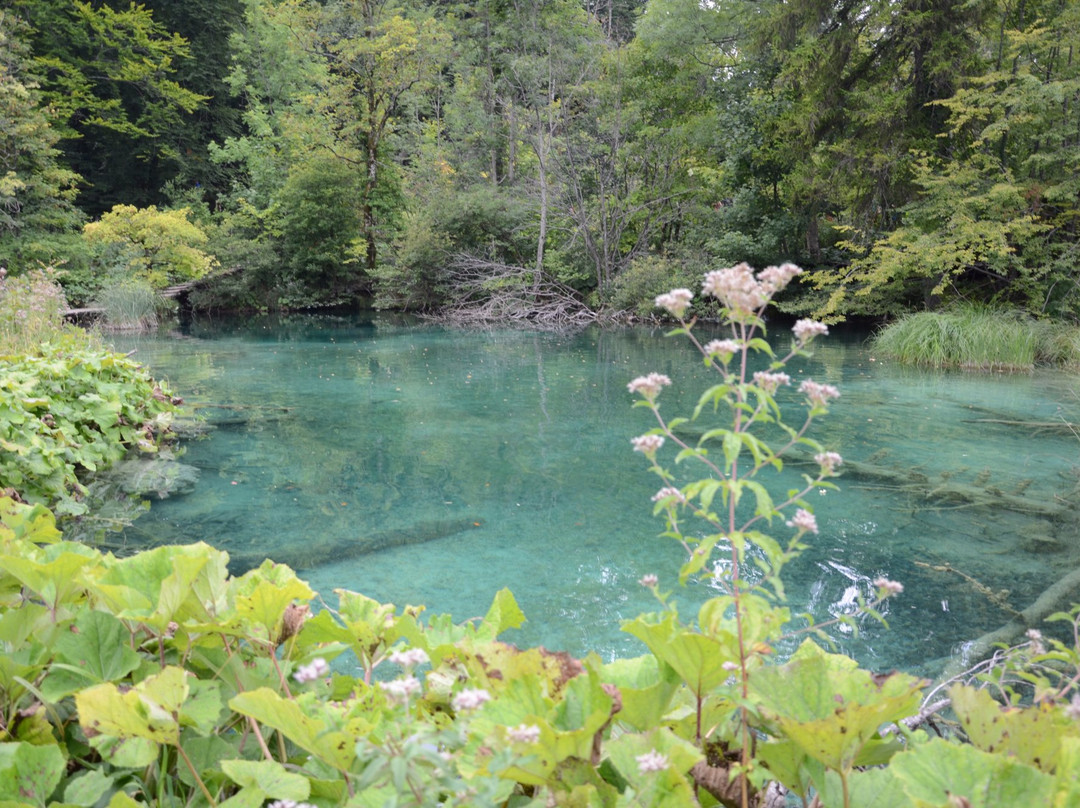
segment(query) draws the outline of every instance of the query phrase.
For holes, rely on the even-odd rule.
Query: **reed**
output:
[[[939,312],[924,312],[907,315],[879,331],[872,339],[873,349],[880,355],[907,364],[925,367],[1014,372],[1031,370],[1037,364],[1080,365],[1080,329],[1072,325],[1037,321],[1023,313],[972,305],[966,305]]]
[[[158,325],[158,313],[163,307],[163,302],[160,296],[148,283],[129,279],[108,286],[102,289],[94,303],[103,310],[102,319],[102,327],[107,330],[126,331],[137,331],[150,330]]]

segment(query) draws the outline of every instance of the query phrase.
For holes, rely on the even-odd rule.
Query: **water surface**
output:
[[[454,331],[393,316],[359,315],[197,321],[180,331],[117,340],[185,396],[219,425],[208,438],[189,444],[184,460],[202,470],[195,492],[158,501],[124,538],[129,545],[203,540],[243,558],[286,555],[330,604],[339,586],[399,605],[418,604],[461,620],[484,614],[496,590],[509,586],[529,619],[510,641],[609,657],[643,652],[637,641],[619,631],[619,622],[656,606],[637,580],[652,572],[673,589],[682,551],[662,531],[649,499],[660,485],[628,441],[651,426],[649,412],[633,405],[625,384],[646,371],[666,372],[676,383],[661,396],[665,414],[686,414],[710,378],[685,343],[649,329],[591,330],[572,335],[510,331]],[[1021,609],[1078,563],[1076,520],[933,499],[882,478],[848,475],[835,490],[811,494],[821,533],[786,575],[793,612],[810,611],[819,621],[846,609],[879,575],[902,581],[906,592],[888,607],[889,630],[868,623],[857,639],[839,633],[841,645],[868,666],[917,670],[1009,620],[1008,608]],[[842,396],[815,436],[848,460],[1007,493],[1032,504],[1076,501],[1078,440],[1062,431],[1019,428],[999,421],[1080,422],[1077,377],[1046,371],[1022,375],[980,375],[915,371],[875,360],[855,334],[828,337],[791,374],[840,386]],[[677,594],[687,615],[713,590],[698,583]],[[355,550],[374,540],[384,549],[357,556]],[[798,478],[772,480],[780,492]],[[790,531],[777,522],[772,531],[781,539]]]

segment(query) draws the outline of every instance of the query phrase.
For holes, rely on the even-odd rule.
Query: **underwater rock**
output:
[[[187,494],[194,490],[199,477],[199,469],[194,466],[171,460],[150,459],[134,459],[121,461],[96,475],[97,480],[114,484],[124,493],[135,496],[164,499],[170,496]]]

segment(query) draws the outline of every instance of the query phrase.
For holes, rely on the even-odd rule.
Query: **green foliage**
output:
[[[64,315],[67,305],[64,292],[56,280],[56,272],[50,269],[38,269],[19,277],[8,277],[7,273],[0,269],[0,355],[20,354],[35,355],[45,343],[60,341],[91,346],[97,344],[87,333],[65,322]]]
[[[1019,311],[1006,311],[968,305],[958,306],[939,312],[923,312],[906,315],[877,332],[873,339],[874,349],[883,357],[895,359],[905,364],[939,368],[953,367],[974,370],[997,370],[1018,371],[1029,370],[1037,363],[1076,364],[1079,359],[1080,333],[1075,326],[1037,321]]]
[[[26,501],[45,504],[64,515],[86,514],[84,474],[108,467],[132,451],[155,453],[167,437],[175,405],[168,393],[136,361],[63,336],[55,342],[41,344],[33,355],[7,355],[4,374],[0,378],[0,482]]]
[[[617,311],[628,311],[639,317],[648,317],[657,313],[655,298],[672,288],[693,286],[699,275],[681,262],[656,256],[644,256],[632,262],[628,268],[615,279],[605,300],[606,305]]]
[[[319,158],[294,165],[276,200],[274,219],[279,230],[282,256],[288,268],[289,282],[284,287],[297,286],[311,298],[335,302],[342,297],[348,298],[364,285],[364,273],[356,267],[367,250],[356,201],[362,187],[356,175],[341,170],[340,164],[332,158]]]
[[[128,279],[115,282],[101,289],[95,297],[94,304],[103,309],[102,319],[104,327],[109,330],[149,330],[157,325],[159,311],[165,310],[166,302],[147,281],[138,279]]]
[[[105,273],[140,279],[159,289],[180,282],[200,278],[216,266],[216,260],[200,249],[207,241],[206,233],[189,219],[190,211],[186,209],[160,211],[154,206],[142,209],[129,205],[117,205],[97,221],[86,224],[83,231],[86,241],[98,248],[98,263],[104,266]]]

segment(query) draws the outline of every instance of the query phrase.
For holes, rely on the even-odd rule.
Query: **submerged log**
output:
[[[242,552],[230,551],[229,571],[234,575],[239,575],[258,566],[268,558],[296,569],[306,569],[391,548],[429,542],[451,536],[480,526],[482,521],[473,517],[447,520],[429,520],[404,528],[377,532],[364,537],[349,540],[320,542],[313,544],[307,543],[294,546],[285,546],[275,549],[272,555],[263,550]]]
[[[1010,645],[1029,629],[1037,628],[1053,613],[1067,610],[1080,599],[1080,567],[1060,579],[1043,592],[1032,604],[1017,614],[1008,622],[996,630],[987,633],[964,645],[962,651],[948,662],[941,677],[943,681],[957,677],[977,663],[991,656],[999,644]]]

